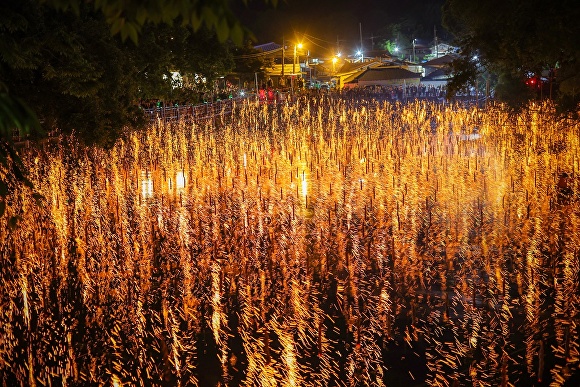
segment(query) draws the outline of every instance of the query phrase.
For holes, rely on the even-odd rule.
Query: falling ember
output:
[[[146,132],[130,133],[111,150],[83,148],[65,138],[52,148],[21,155],[42,198],[40,206],[25,186],[6,199],[6,217],[19,217],[18,228],[0,230],[1,255],[6,264],[0,266],[0,384],[13,385],[204,385],[289,386],[425,384],[435,386],[473,385],[486,386],[541,383],[559,385],[574,383],[579,367],[578,297],[580,228],[578,166],[580,124],[557,119],[547,106],[515,114],[494,106],[484,110],[456,105],[419,102],[404,104],[318,96],[277,105],[242,102],[227,118],[222,110],[220,119],[152,125]],[[572,176],[558,185],[562,171]]]
[[[30,314],[28,296],[28,283],[27,279],[23,274],[21,277],[21,289],[23,304],[23,309],[25,321],[26,325],[29,326],[30,322]]]

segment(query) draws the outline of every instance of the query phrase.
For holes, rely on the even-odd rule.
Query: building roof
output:
[[[254,46],[254,49],[264,52],[268,52],[280,50],[282,47],[283,46],[274,42],[268,42],[270,43],[265,43],[260,45]]]
[[[360,74],[355,73],[347,77],[343,80],[343,84],[354,83],[359,81],[357,79]]]
[[[421,76],[420,74],[398,67],[380,67],[376,68],[372,68],[367,70],[358,77],[358,81],[377,81],[384,80],[405,79],[420,78]]]
[[[456,56],[448,54],[437,58],[435,58],[424,63],[423,62],[423,66],[434,67],[441,67],[448,66],[456,57]]]
[[[437,69],[428,74],[424,79],[428,81],[444,80],[448,80],[450,77],[449,69],[445,68],[437,68]]]
[[[383,63],[379,61],[361,62],[351,62],[345,61],[338,72],[338,74],[342,74],[343,75],[354,72],[358,71],[362,71],[363,69],[368,68],[379,66]]]
[[[399,67],[390,67],[382,66],[384,67],[370,68],[361,73],[354,74],[344,80],[344,84],[350,83],[367,82],[375,82],[410,79],[420,79],[422,75]]]
[[[382,58],[391,59],[392,55],[386,50],[370,50],[364,52],[364,56],[368,58]]]

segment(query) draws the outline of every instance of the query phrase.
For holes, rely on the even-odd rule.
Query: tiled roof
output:
[[[449,70],[445,68],[438,68],[438,69],[428,74],[424,79],[427,80],[433,80],[431,81],[440,80],[445,80],[449,79],[450,75],[449,74]]]
[[[377,81],[384,80],[405,79],[420,78],[421,76],[420,74],[404,69],[397,67],[382,67],[378,68],[374,68],[366,70],[365,72],[358,77],[358,81]]]
[[[433,59],[424,63],[423,62],[423,66],[438,67],[445,66],[452,62],[455,58],[455,56],[451,55],[448,54],[438,58]]]
[[[269,42],[269,43],[262,44],[260,45],[254,46],[254,49],[265,52],[274,51],[282,48],[283,47],[279,44],[273,42]]]
[[[355,71],[359,71],[367,67],[375,67],[380,65],[382,63],[379,61],[373,61],[371,62],[355,62],[353,63],[349,62],[345,62],[342,66],[338,72],[344,74]]]
[[[373,82],[408,79],[417,79],[422,78],[420,74],[404,69],[397,67],[379,67],[365,70],[363,73],[354,74],[343,80],[344,84],[351,83],[358,83],[359,81],[366,82]]]

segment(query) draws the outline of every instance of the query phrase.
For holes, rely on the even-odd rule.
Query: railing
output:
[[[211,119],[217,116],[230,115],[236,106],[244,102],[253,102],[258,101],[261,103],[276,104],[294,100],[297,95],[301,95],[304,92],[294,94],[288,91],[279,91],[272,94],[259,95],[251,94],[244,97],[240,97],[213,102],[195,105],[173,106],[168,106],[156,108],[147,108],[143,109],[146,119],[152,123],[160,121],[166,123],[173,122],[177,122],[181,120],[190,121]],[[343,93],[327,92],[333,95],[344,99],[355,98],[372,98],[382,100],[391,100],[403,102],[410,102],[418,100],[444,101],[443,97],[420,96],[409,96],[400,100],[386,93],[375,93],[361,92]],[[481,96],[462,96],[455,98],[456,102],[468,106],[476,105],[480,107],[486,105],[487,99]],[[22,137],[18,130],[14,130],[12,140],[18,147],[27,146],[28,137]],[[58,129],[49,133],[47,137],[49,141],[58,136]]]
[[[214,102],[195,105],[174,106],[170,106],[148,109],[144,109],[145,115],[150,122],[162,121],[163,122],[176,122],[182,120],[188,121],[210,119],[217,116],[231,114],[236,104],[238,104],[244,101],[253,100],[255,96],[227,99]]]
[[[246,101],[254,101],[257,97],[251,94],[247,96],[217,101],[212,103],[208,103],[195,105],[173,106],[168,106],[156,108],[143,108],[146,119],[152,123],[160,121],[165,123],[172,122],[177,122],[181,120],[191,121],[196,120],[204,120],[213,118],[217,116],[231,114],[235,106]],[[27,147],[29,144],[29,136],[22,136],[18,129],[12,131],[12,140],[17,148]],[[45,141],[54,141],[59,135],[59,130],[53,130],[47,134]]]
[[[244,97],[222,100],[211,103],[207,103],[195,105],[171,106],[144,109],[144,113],[150,122],[176,122],[182,120],[188,121],[210,119],[218,116],[231,114],[235,106],[245,102],[252,102],[259,101],[260,103],[275,104],[282,103],[292,99],[292,92],[288,90],[264,90],[257,94],[250,94]]]

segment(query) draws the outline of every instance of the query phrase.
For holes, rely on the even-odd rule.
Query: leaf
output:
[[[122,41],[125,42],[126,39],[128,35],[128,31],[125,25],[124,27],[120,29],[120,33]]]
[[[243,44],[244,32],[240,24],[241,23],[235,22],[230,31],[230,37],[233,42],[237,45],[240,46]]]
[[[71,8],[74,13],[74,14],[79,15],[80,13],[80,9],[79,2],[74,1],[70,1],[72,2],[69,2]]]
[[[138,8],[135,19],[136,21],[139,25],[143,25],[147,19],[147,10],[143,7],[139,7],[141,8]]]
[[[0,181],[0,196],[6,196],[8,193],[8,188],[7,184],[3,181]]]
[[[205,21],[205,25],[212,29],[217,26],[217,18],[214,12],[210,7],[207,6],[202,9],[201,16],[201,18]]]
[[[123,18],[117,18],[116,20],[115,18],[111,26],[111,34],[114,35],[115,35],[121,31],[125,22],[125,19]]]
[[[138,44],[139,26],[133,23],[127,23],[126,28],[128,31],[128,35],[132,42],[136,45]]]
[[[94,3],[94,8],[98,10],[99,9],[100,9],[104,6],[105,0],[95,0]]]
[[[191,14],[191,25],[194,31],[198,31],[202,24],[202,20],[196,10]]]
[[[42,133],[38,119],[33,111],[21,100],[6,93],[0,93],[0,137],[9,142],[11,141],[12,131],[13,129],[17,129],[20,133],[25,135],[31,133],[39,134]]]
[[[222,19],[216,26],[216,33],[220,42],[225,42],[229,35],[230,30],[229,29],[228,23],[226,19]]]
[[[6,205],[4,200],[1,200],[0,203],[0,217],[3,216],[6,208]]]

